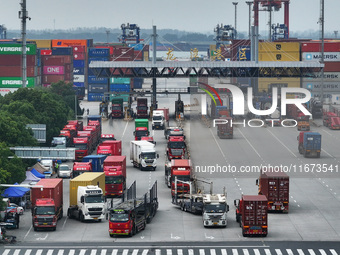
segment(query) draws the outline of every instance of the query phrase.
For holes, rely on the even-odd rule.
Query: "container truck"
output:
[[[70,205],[68,209],[67,214],[69,218],[75,218],[81,221],[90,220],[95,220],[100,221],[105,218],[106,212],[106,207],[104,199],[105,189],[105,173],[97,173],[91,172],[89,173],[84,173],[78,176],[70,181]]]
[[[267,196],[268,201],[268,211],[276,211],[286,213],[288,213],[289,207],[289,176],[285,173],[281,171],[275,171],[271,168],[266,170],[261,169],[261,173],[259,179],[256,180],[256,185],[258,185],[258,194]]]
[[[306,116],[301,113],[297,118],[297,127],[298,131],[309,131],[310,129],[309,116]]]
[[[233,138],[233,126],[231,125],[232,119],[231,117],[227,117],[223,118],[220,117],[220,119],[222,119],[226,120],[225,122],[221,123],[217,123],[217,136],[221,139],[226,139],[224,138],[231,139]]]
[[[236,207],[236,221],[239,222],[241,229],[242,227],[242,232],[243,236],[261,236],[265,237],[268,233],[268,221],[267,223],[268,215],[268,201],[265,195],[242,195],[241,199],[234,200],[234,204]]]
[[[100,139],[99,126],[91,125],[93,126],[84,126],[83,131],[81,131],[79,132],[89,131],[93,132],[91,133],[92,135],[94,149],[97,146],[100,141]]]
[[[89,162],[74,162],[73,167],[73,178],[77,177],[77,176],[86,172],[92,172],[92,164]]]
[[[101,143],[107,140],[116,140],[114,136],[114,134],[101,134],[101,138],[100,141]]]
[[[132,236],[145,228],[147,223],[150,223],[156,214],[158,207],[157,186],[157,182],[155,182],[151,189],[143,196],[139,198],[133,198],[126,201],[118,205],[110,210],[109,217],[109,233],[110,237],[114,237],[116,235],[123,235]]]
[[[168,126],[169,118],[169,109],[167,108],[163,108],[165,109],[158,109],[153,111],[152,124],[152,129],[164,129]]]
[[[97,129],[96,133],[97,137],[97,145],[100,141],[101,134],[102,132],[101,121],[97,120],[88,120],[88,126],[95,126]]]
[[[229,210],[229,206],[228,206],[225,194],[204,194],[203,197],[203,223],[204,227],[215,227],[219,226],[226,227],[227,225],[227,213]]]
[[[154,144],[147,141],[131,141],[130,146],[130,159],[135,167],[140,168],[140,170],[150,169],[151,170],[155,171],[157,166],[157,159],[160,156],[156,153]]]
[[[96,146],[96,141],[95,132],[91,130],[87,130],[85,131],[77,131],[77,138],[88,138],[89,147],[89,151],[88,154],[91,154],[95,148]]]
[[[91,153],[90,145],[88,137],[74,137],[73,139],[73,143],[75,147],[75,160],[77,161],[81,161],[83,158]]]
[[[135,119],[135,129],[134,133],[135,139],[136,141],[141,139],[141,137],[146,136],[146,137],[149,136],[150,132],[149,131],[149,124],[148,119]]]
[[[32,213],[32,222],[34,231],[41,229],[52,228],[52,230],[56,230],[57,226],[57,221],[63,217],[63,180],[54,178],[52,179],[41,179],[36,185],[36,187],[32,187],[31,191]]]
[[[111,111],[112,109],[111,116],[113,118],[122,118],[124,117],[123,104],[123,98],[113,98],[111,102],[112,102]]]
[[[119,197],[124,195],[124,192],[126,188],[126,157],[124,156],[108,156],[104,161],[105,184],[105,196],[108,197]]]
[[[95,172],[103,172],[103,166],[104,160],[105,160],[107,156],[105,155],[89,155],[85,157],[84,157],[82,161],[85,162],[90,162],[92,166],[92,171]]]
[[[105,155],[109,156],[111,155],[120,156],[122,152],[122,147],[121,149],[122,143],[120,140],[107,140],[103,142],[97,147],[97,154]]]
[[[169,180],[170,184],[167,185],[171,187],[171,193],[173,201],[174,201],[176,192],[176,187],[177,185],[177,197],[181,197],[185,194],[189,194],[190,192],[190,185],[178,182],[175,186],[175,179],[182,181],[187,182],[191,181],[192,173],[192,167],[191,160],[187,159],[172,159],[170,165],[170,176],[165,176],[166,180]],[[169,175],[169,171],[165,173]]]
[[[168,140],[170,136],[183,136],[183,137],[185,140],[184,131],[182,128],[178,127],[167,127],[164,131],[164,135],[166,140]]]
[[[321,148],[321,136],[322,135],[317,132],[312,132],[300,131],[298,138],[297,136],[298,142],[298,147],[299,153],[304,155],[304,157],[313,157],[320,158]]]
[[[78,132],[79,131],[83,130],[83,121],[77,120],[69,120],[68,123],[69,125],[73,125],[76,126]]]
[[[139,118],[149,118],[148,109],[148,105],[147,98],[137,98],[137,105],[136,112],[137,110],[136,117]]]
[[[64,129],[60,131],[59,137],[66,137],[67,141],[67,146],[68,144],[70,148],[71,147],[74,146],[73,142],[73,138],[76,137],[77,134],[75,133],[78,131],[74,130],[72,130]]]
[[[167,144],[167,149],[166,153],[169,160],[174,159],[183,159],[185,158],[186,150],[186,144],[183,136],[169,136],[169,138]]]

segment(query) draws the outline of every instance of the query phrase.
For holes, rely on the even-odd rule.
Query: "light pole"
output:
[[[109,38],[110,30],[106,30],[107,38],[107,44],[109,44]]]
[[[337,37],[338,33],[337,29],[335,32],[334,30],[335,40]]]
[[[26,9],[26,0],[21,0],[21,4],[20,2],[21,7],[21,11],[19,11],[19,19],[21,19],[22,27],[22,87],[25,88],[27,84],[27,69],[26,42],[26,19],[32,20],[30,19],[32,18],[28,17],[28,13]]]
[[[249,41],[251,38],[251,7],[253,3],[252,1],[246,1],[247,6],[248,4],[249,10],[249,31],[248,35],[249,37]]]
[[[232,2],[235,7],[235,27],[234,25],[235,29],[235,39],[237,39],[237,6],[238,2]]]

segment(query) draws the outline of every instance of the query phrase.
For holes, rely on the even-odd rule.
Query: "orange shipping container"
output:
[[[80,40],[82,39],[78,40],[60,39],[55,39],[53,40],[52,41],[52,47],[69,47],[81,45],[79,46],[85,46],[85,52],[87,49],[87,47],[92,47],[94,41],[86,39]]]

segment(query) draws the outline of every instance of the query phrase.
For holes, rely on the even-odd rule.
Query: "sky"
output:
[[[119,28],[122,23],[136,24],[142,29],[151,29],[154,24],[159,29],[174,29],[205,33],[212,33],[217,24],[234,25],[235,6],[231,2],[238,1],[237,10],[237,31],[247,32],[249,19],[247,1],[230,0],[143,0],[52,0],[26,0],[28,15],[32,19],[27,24],[27,29],[70,29],[80,27],[96,27]],[[295,32],[313,30],[319,30],[318,20],[320,16],[320,0],[291,0],[290,7],[290,30]],[[21,0],[0,0],[1,5],[0,12],[0,24],[4,24],[8,30],[19,30],[21,26],[18,16]],[[340,0],[325,0],[325,31],[331,31],[340,30]],[[260,12],[260,30],[266,29],[268,21],[268,12]],[[273,13],[273,23],[283,23],[283,8],[279,11]]]

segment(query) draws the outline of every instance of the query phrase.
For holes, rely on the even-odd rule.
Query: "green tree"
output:
[[[9,184],[17,182],[19,183],[26,179],[25,169],[25,165],[21,159],[15,156],[13,152],[8,148],[6,144],[2,142],[3,143],[0,143],[0,177],[1,183],[9,183]],[[12,157],[14,158],[9,158]]]

